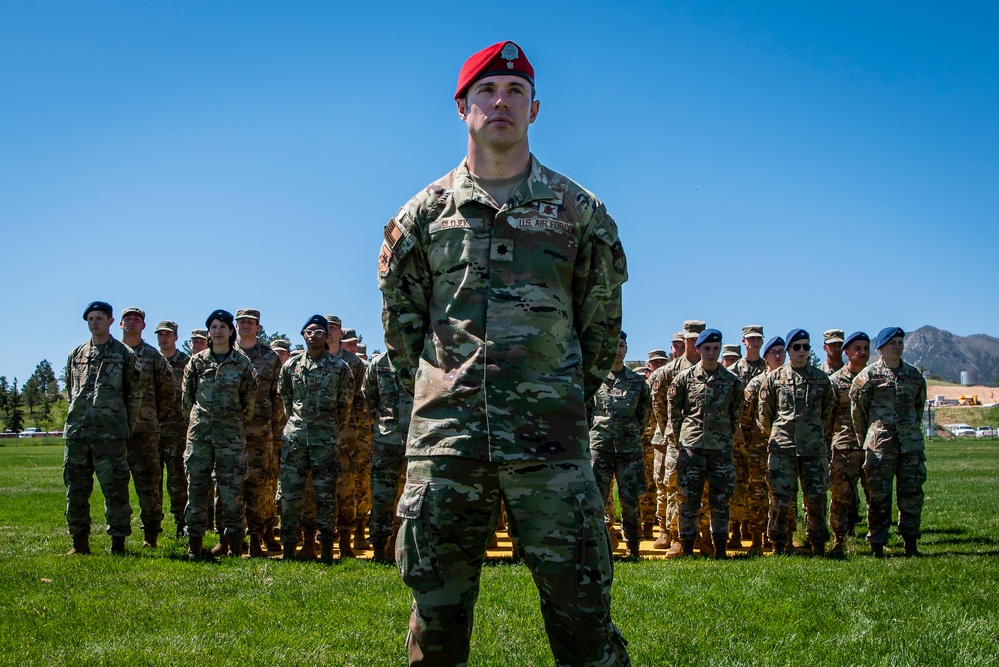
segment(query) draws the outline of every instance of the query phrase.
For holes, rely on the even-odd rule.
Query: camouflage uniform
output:
[[[830,490],[831,498],[829,520],[834,535],[838,543],[853,531],[859,508],[858,480],[866,488],[863,471],[864,453],[855,433],[851,414],[850,389],[857,374],[850,371],[849,366],[844,366],[829,377],[834,391],[830,431],[827,440],[830,444]]]
[[[597,486],[605,502],[610,498],[611,482],[616,476],[621,507],[621,523],[626,541],[636,543],[642,539],[638,503],[646,483],[641,437],[650,407],[650,390],[644,378],[625,366],[621,371],[613,371],[601,385],[590,404],[590,428],[589,435],[590,457]]]
[[[646,487],[640,499],[639,507],[643,532],[651,531],[651,527],[656,523],[656,500],[657,488],[655,480],[655,463],[656,449],[653,443],[656,427],[656,422],[653,414],[651,400],[651,387],[650,390],[649,407],[647,411],[646,421],[643,425],[641,438],[646,482]]]
[[[91,527],[90,501],[95,473],[105,499],[105,517],[108,524],[107,533],[113,537],[126,537],[131,533],[130,520],[132,512],[128,488],[129,472],[125,443],[138,417],[142,398],[141,381],[134,354],[126,345],[111,337],[106,344],[98,345],[88,342],[74,349],[67,361],[67,389],[68,411],[64,432],[66,440],[62,475],[67,489],[66,515],[69,532],[74,537],[89,536]]]
[[[768,483],[770,487],[770,503],[768,520],[768,535],[775,544],[784,545],[788,543],[787,515],[793,500],[794,481],[800,479],[806,510],[806,534],[812,546],[823,545],[828,540],[827,513],[828,467],[825,439],[831,420],[832,388],[827,375],[810,365],[795,369],[789,362],[765,375],[760,389],[758,417],[762,431],[769,436]]]
[[[339,455],[340,459],[340,477],[337,487],[338,528],[342,531],[353,531],[359,519],[363,519],[364,514],[367,510],[363,493],[359,497],[358,490],[360,476],[369,474],[366,469],[362,470],[366,452],[364,435],[370,428],[361,388],[363,384],[366,366],[361,358],[342,348],[332,356],[347,364],[352,373],[353,379],[350,412],[346,425],[340,433]]]
[[[252,419],[256,393],[256,381],[252,364],[237,346],[219,363],[210,348],[194,355],[185,369],[183,387],[183,409],[190,414],[185,460],[189,483],[186,516],[189,537],[202,538],[207,530],[212,507],[213,471],[216,476],[224,514],[224,534],[231,544],[241,543],[246,526],[242,485],[247,477],[246,426]]]
[[[373,417],[375,426],[373,459],[371,470],[371,509],[370,534],[376,545],[388,541],[392,535],[395,509],[405,478],[405,441],[412,409],[412,397],[402,389],[395,371],[392,367],[387,354],[383,353],[374,356],[368,367],[362,389],[369,414]]]
[[[819,368],[823,372],[828,376],[830,376],[839,370],[845,367],[842,362],[838,367],[833,367],[829,365],[828,359],[825,361],[823,361]]]
[[[758,508],[750,509],[750,487],[754,466],[758,465],[758,457],[754,459],[746,433],[746,421],[744,416],[740,430],[736,433],[733,454],[733,461],[736,471],[736,487],[730,502],[731,521],[741,523],[749,521],[750,514]],[[739,377],[744,391],[752,379],[764,373],[766,368],[764,359],[749,361],[743,356],[729,370]],[[765,478],[766,458],[764,454],[762,465]],[[751,418],[755,423],[755,401]],[[764,488],[764,517],[766,510],[766,497]]]
[[[300,541],[301,524],[299,520],[307,479],[311,475],[316,507],[316,521],[321,542],[333,542],[336,535],[336,492],[339,473],[339,428],[346,424],[353,392],[353,377],[348,366],[325,350],[315,361],[307,353],[293,357],[281,368],[280,393],[288,419],[284,429],[280,478],[282,491],[281,536],[285,548]]]
[[[769,504],[767,479],[768,473],[768,437],[760,428],[757,419],[760,390],[765,376],[765,372],[750,379],[744,390],[744,405],[741,423],[742,438],[741,442],[746,452],[746,482],[745,509],[742,520],[746,526],[743,534],[763,534],[766,530]]]
[[[905,362],[896,370],[889,369],[881,359],[858,373],[850,390],[853,425],[858,439],[863,441],[865,452],[864,470],[867,476],[869,541],[874,544],[886,545],[891,521],[891,497],[893,482],[897,484],[896,495],[898,506],[898,532],[901,537],[915,539],[921,536],[920,525],[924,495],[922,487],[927,476],[921,423],[927,392],[925,380],[916,368]]]
[[[188,420],[182,408],[182,390],[183,374],[190,357],[179,349],[167,361],[171,368],[174,390],[174,400],[172,408],[166,419],[160,421],[160,457],[165,470],[166,486],[170,499],[170,509],[179,530],[186,526],[185,511],[187,500],[187,481],[184,465],[184,453]]]
[[[160,422],[169,417],[174,407],[176,392],[171,367],[158,349],[141,340],[135,348],[130,347],[136,357],[136,365],[140,372],[142,391],[142,400],[138,419],[131,435],[126,441],[126,447],[130,472],[139,502],[141,526],[148,539],[160,533],[163,516],[163,466],[160,456]]]
[[[586,405],[609,372],[620,340],[621,285],[626,279],[626,264],[615,224],[595,197],[564,177],[541,166],[532,155],[529,175],[501,209],[473,180],[464,163],[411,200],[387,226],[379,262],[379,285],[383,295],[385,340],[403,387],[415,397],[407,445],[407,481],[397,513],[403,519],[396,555],[403,578],[415,595],[408,642],[411,656],[428,655],[444,665],[467,662],[474,607],[486,545],[495,528],[503,498],[516,547],[531,570],[541,598],[541,610],[557,665],[630,664],[624,642],[610,618],[611,558],[601,499],[588,461]]]
[[[738,377],[720,365],[712,372],[706,371],[699,362],[676,377],[669,387],[668,397],[672,434],[679,447],[677,470],[680,540],[693,543],[698,533],[698,520],[706,482],[710,500],[711,530],[716,545],[727,543],[729,527],[729,502],[735,487],[736,476],[733,462],[734,434],[740,427],[743,400],[741,383]]]

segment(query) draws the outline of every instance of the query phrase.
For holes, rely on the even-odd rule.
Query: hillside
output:
[[[904,360],[948,381],[959,382],[961,371],[977,371],[979,385],[993,386],[999,375],[999,339],[982,333],[964,337],[927,325],[906,334]]]

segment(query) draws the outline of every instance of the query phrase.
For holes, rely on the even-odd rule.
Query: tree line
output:
[[[11,385],[6,376],[0,376],[0,415],[3,419],[5,431],[19,433],[24,430],[26,416],[34,419],[35,423],[46,430],[61,427],[65,419],[66,401],[60,389],[60,383],[49,360],[42,360],[28,379],[19,388],[16,376]]]

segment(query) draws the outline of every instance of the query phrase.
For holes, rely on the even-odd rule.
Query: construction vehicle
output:
[[[961,395],[958,401],[958,405],[963,406],[981,406],[982,404],[977,395]]]

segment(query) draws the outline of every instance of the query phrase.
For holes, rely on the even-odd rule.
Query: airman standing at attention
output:
[[[843,355],[844,341],[844,331],[840,329],[830,329],[823,332],[824,340],[824,350],[826,354],[826,359],[820,367],[822,371],[830,375],[844,367]]]
[[[675,360],[680,358],[686,354],[686,345],[683,331],[679,331],[674,334],[671,340],[671,360]]]
[[[721,364],[727,369],[732,370],[732,368],[742,357],[740,344],[724,344],[722,351],[722,357]]]
[[[859,495],[856,486],[863,476],[864,450],[855,433],[851,413],[850,390],[855,378],[866,366],[870,356],[870,338],[865,332],[855,332],[845,339],[843,348],[848,360],[847,365],[832,374],[830,379],[834,392],[830,432],[827,439],[830,444],[830,490],[831,494],[830,523],[835,541],[830,555],[845,556],[845,542],[847,534],[852,535],[859,510]]]
[[[171,513],[175,519],[177,539],[183,538],[186,525],[185,512],[187,500],[187,482],[183,457],[186,444],[186,435],[188,419],[182,408],[182,388],[183,374],[190,357],[176,347],[178,326],[174,321],[161,321],[157,326],[155,331],[160,352],[170,366],[174,388],[174,402],[170,413],[160,424],[160,452],[162,464],[165,471],[166,485],[169,494]]]
[[[160,455],[160,423],[169,417],[175,406],[175,387],[171,368],[159,350],[145,342],[141,336],[145,326],[145,312],[138,308],[130,307],[123,311],[120,325],[123,331],[122,342],[130,348],[136,356],[136,363],[141,375],[142,401],[138,418],[133,432],[126,442],[130,472],[139,502],[141,523],[144,536],[143,547],[156,548],[163,517],[163,466]]]
[[[763,373],[766,369],[765,361],[761,357],[761,348],[764,337],[762,325],[747,325],[742,328],[742,343],[745,347],[746,353],[744,357],[738,361],[732,371],[743,380],[743,385],[747,386],[751,379]]]
[[[867,476],[869,541],[875,557],[883,557],[891,520],[892,488],[895,482],[898,507],[898,533],[903,539],[906,556],[920,556],[917,548],[924,497],[923,486],[927,478],[925,448],[921,425],[927,392],[925,380],[916,368],[902,360],[905,333],[900,327],[886,327],[875,337],[880,359],[860,372],[854,380],[850,393],[854,429],[865,450],[864,470]]]
[[[270,342],[270,347],[278,356],[282,365],[287,362],[290,356],[290,342],[285,339],[275,339]]]
[[[822,555],[829,535],[827,520],[828,463],[825,440],[831,421],[833,393],[829,377],[808,363],[810,347],[809,334],[803,329],[793,329],[787,336],[789,362],[780,368],[767,374],[760,389],[758,417],[761,429],[769,436],[769,473],[770,499],[768,531],[776,555],[787,553],[789,539],[787,516],[794,497],[794,480],[800,480],[806,509],[806,533],[815,555]]]
[[[370,549],[370,545],[365,538],[364,531],[371,505],[370,475],[373,451],[373,423],[364,400],[362,389],[364,379],[367,369],[367,363],[357,355],[360,343],[360,339],[355,330],[351,328],[343,329],[341,344],[344,350],[354,355],[360,363],[352,367],[355,373],[356,392],[351,411],[351,420],[355,442],[355,458],[352,478],[354,489],[355,515],[353,548],[360,550]]]
[[[656,423],[651,406],[651,386],[650,389],[650,403],[642,433],[642,445],[645,468],[646,488],[640,500],[640,509],[642,524],[642,539],[654,539],[653,528],[656,523],[656,497],[657,491],[655,465],[657,446],[654,442],[656,430]],[[669,362],[669,355],[664,349],[655,349],[648,353],[645,377],[648,385],[652,373]],[[663,450],[666,448],[660,435]]]
[[[190,340],[191,356],[208,348],[209,344],[208,337],[208,333],[207,329],[193,329],[190,336]]]
[[[68,412],[64,431],[66,440],[62,475],[66,486],[66,517],[73,544],[70,554],[87,555],[91,554],[89,540],[91,525],[90,501],[95,473],[105,499],[105,516],[111,541],[111,554],[123,556],[126,537],[131,533],[130,520],[132,512],[128,491],[129,470],[125,443],[138,419],[142,397],[141,379],[134,353],[110,335],[110,327],[114,320],[111,304],[96,300],[88,305],[83,315],[91,335],[91,340],[73,350],[67,361],[67,390]]]

